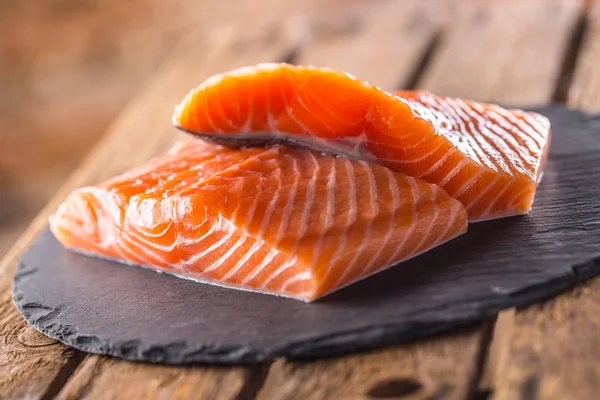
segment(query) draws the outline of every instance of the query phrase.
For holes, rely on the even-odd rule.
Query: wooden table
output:
[[[84,354],[47,338],[27,326],[11,303],[10,284],[19,256],[47,225],[47,217],[74,187],[98,182],[157,155],[183,136],[171,127],[172,106],[192,87],[213,73],[263,61],[285,61],[334,66],[388,89],[425,89],[441,94],[504,103],[535,105],[553,101],[600,112],[600,5],[572,0],[446,1],[404,1],[357,4],[334,13],[312,12],[303,16],[250,26],[222,26],[217,32],[191,28],[177,44],[158,73],[123,111],[101,140],[2,260],[0,271],[0,398],[106,398],[331,399],[405,398],[420,399],[600,399],[600,279],[595,279],[557,298],[522,309],[503,311],[497,318],[453,334],[363,354],[312,362],[292,362],[282,359],[260,365],[223,367],[204,366],[182,367],[137,364],[101,356]]]

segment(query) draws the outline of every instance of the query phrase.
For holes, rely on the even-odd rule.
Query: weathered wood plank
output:
[[[453,10],[456,14],[449,19],[453,24],[447,28],[447,36],[441,38],[441,46],[418,86],[436,93],[501,102],[532,103],[549,101],[557,82],[563,54],[577,17],[577,6],[568,0],[554,1],[527,0],[516,2],[455,2]],[[410,391],[417,398],[465,398],[473,394],[474,385],[479,376],[479,358],[483,355],[480,348],[487,343],[489,332],[482,327],[453,336],[436,338],[423,342],[383,350],[375,353],[310,363],[301,363],[278,361],[271,368],[259,398],[301,399],[309,396],[316,399],[337,398],[363,398],[378,395],[399,396]],[[526,49],[544,48],[551,56],[542,56],[546,73],[543,77],[535,75],[539,68],[539,57],[522,57]],[[503,40],[509,30],[522,35],[520,40],[511,36],[510,40]],[[521,58],[517,67],[506,70],[509,62]],[[400,47],[404,39],[395,37]],[[345,55],[340,52],[338,56],[345,62]],[[539,16],[553,16],[546,19]]]
[[[360,79],[388,90],[394,90],[406,87],[421,59],[440,30],[446,9],[446,2],[423,2],[419,0],[399,1],[388,1],[356,7],[341,19],[338,15],[327,14],[314,18],[311,22],[312,42],[301,49],[296,60],[300,64],[308,64],[337,68],[350,73]]]
[[[457,14],[452,17],[453,25],[443,38],[443,45],[434,57],[431,68],[427,70],[420,86],[425,89],[435,89],[436,94],[454,96],[501,103],[517,103],[522,106],[548,102],[554,90],[554,83],[559,75],[564,52],[567,47],[577,18],[580,2],[576,0],[536,0],[493,2],[467,1],[458,2],[453,11]]]
[[[414,344],[395,347],[374,352],[327,360],[308,362],[287,362],[279,359],[271,367],[264,386],[259,394],[258,399],[324,399],[397,398],[410,395],[420,398],[465,398],[470,389],[470,378],[475,371],[479,345],[477,332],[468,331],[443,338],[424,341]]]
[[[574,107],[578,107],[596,112],[600,112],[600,96],[598,95],[600,86],[600,69],[598,68],[600,64],[600,2],[596,2],[587,14],[587,28],[582,49],[578,57],[573,81],[569,93],[568,100],[568,104]]]
[[[575,399],[580,400],[597,399],[600,391],[600,343],[598,339],[600,328],[600,279],[596,278],[556,298],[518,311],[513,318],[508,318],[498,327],[504,331],[497,334],[504,345],[498,345],[505,358],[503,362],[499,362],[501,371],[495,383],[495,399]],[[569,105],[600,112],[600,68],[600,3],[595,4],[588,16],[588,28],[585,36],[582,50],[579,55],[568,101]]]
[[[174,52],[155,80],[128,106],[112,126],[107,134],[84,161],[81,166],[35,219],[20,239],[3,259],[0,269],[0,312],[2,324],[0,333],[5,343],[0,349],[0,365],[4,373],[0,374],[0,396],[40,398],[56,379],[63,365],[69,362],[74,353],[58,343],[42,347],[28,347],[19,342],[18,336],[27,328],[10,301],[10,282],[21,254],[42,230],[46,228],[48,216],[66,196],[74,188],[106,179],[142,162],[164,150],[174,141],[183,139],[184,135],[176,131],[171,124],[172,105],[178,103],[188,90],[212,74],[228,69],[261,61],[282,60],[294,46],[292,33],[267,30],[269,38],[261,30],[257,32],[245,30],[243,44],[232,39],[240,36],[237,29],[224,28],[208,40],[197,33],[193,33],[186,37]],[[113,388],[117,387],[118,379],[128,380],[125,376],[114,374]],[[111,387],[106,387],[106,392],[112,398],[118,397],[118,393],[109,391]],[[104,367],[100,370],[106,374],[113,374],[111,367]],[[77,374],[74,379],[85,379],[85,375]],[[84,360],[82,368],[86,369],[87,362],[97,362]],[[145,365],[137,364],[135,368],[145,369]],[[100,378],[104,375],[93,375],[93,379]],[[100,358],[100,363],[104,363],[106,359]],[[148,376],[153,373],[142,372]],[[120,365],[116,362],[110,365]],[[192,369],[188,375],[193,375]]]
[[[253,389],[252,385],[255,380],[260,379],[260,370],[256,369],[240,367],[184,367],[153,365],[143,365],[116,360],[94,355],[87,358],[72,378],[56,398],[61,400],[82,399],[181,399],[237,399],[252,395]]]

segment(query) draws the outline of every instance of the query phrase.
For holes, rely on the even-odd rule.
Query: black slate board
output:
[[[451,329],[489,317],[504,308],[523,305],[548,297],[600,272],[600,117],[553,106],[537,110],[550,118],[553,124],[552,152],[531,215],[470,225],[466,235],[412,260],[346,288],[312,304],[196,283],[144,269],[87,257],[64,250],[46,231],[24,256],[14,280],[13,293],[14,302],[28,323],[45,334],[81,350],[136,360],[167,363],[211,362],[216,363],[254,362],[281,356],[296,358],[329,356],[417,338]]]

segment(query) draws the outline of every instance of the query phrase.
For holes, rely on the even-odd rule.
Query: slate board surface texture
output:
[[[414,339],[457,328],[492,316],[501,309],[523,305],[552,296],[600,272],[600,116],[554,106],[534,110],[549,117],[553,125],[553,139],[550,158],[531,213],[525,216],[472,224],[467,234],[421,256],[350,286],[311,304],[283,298],[228,289],[189,281],[144,269],[75,254],[62,248],[49,232],[44,233],[23,257],[13,284],[13,300],[29,324],[45,334],[77,349],[134,360],[176,364],[203,362],[218,363],[249,363],[284,356],[292,358],[311,358],[336,355]]]

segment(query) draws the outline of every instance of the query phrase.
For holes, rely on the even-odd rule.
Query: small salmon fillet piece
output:
[[[232,149],[196,140],[190,143],[178,145],[168,153],[142,166],[97,186],[86,187],[74,191],[50,218],[50,227],[55,236],[64,246],[80,252],[148,267],[187,278],[230,287],[279,295],[310,301],[423,252],[464,233],[467,228],[467,215],[463,206],[439,187],[375,164],[315,152],[307,149],[278,146],[267,148]]]
[[[438,96],[425,92],[401,92],[394,95],[362,82],[347,74],[330,69],[282,64],[259,64],[212,77],[190,92],[176,109],[173,118],[174,124],[182,130],[231,145],[254,145],[269,142],[283,142],[299,144],[364,160],[378,162],[394,170],[439,185],[466,206],[471,222],[528,213],[532,206],[537,186],[548,155],[551,137],[549,120],[537,113],[506,109],[493,105]]]

